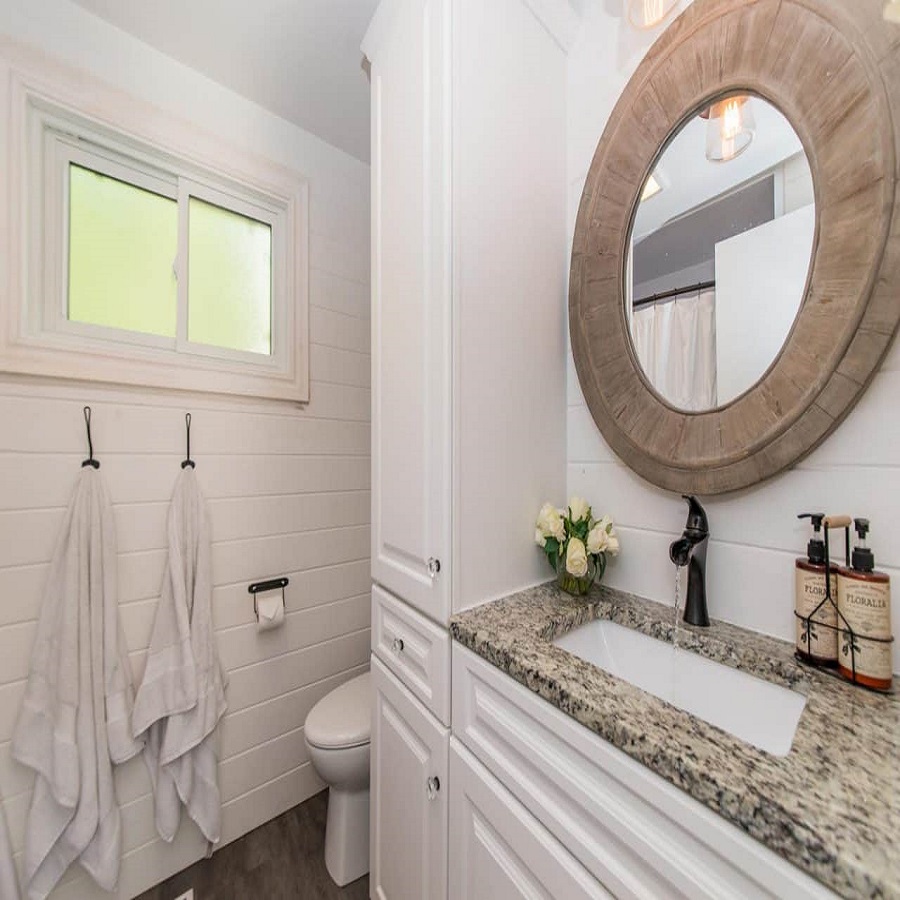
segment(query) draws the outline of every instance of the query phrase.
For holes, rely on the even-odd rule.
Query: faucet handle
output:
[[[685,529],[709,534],[709,527],[707,515],[704,509],[696,497],[692,495],[681,495],[687,501],[689,508],[688,516]]]

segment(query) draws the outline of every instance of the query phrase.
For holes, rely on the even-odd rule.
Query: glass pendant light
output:
[[[652,29],[664,21],[675,9],[678,5],[679,0],[628,0],[628,17],[631,24],[636,28],[642,30]]]
[[[886,0],[884,7],[884,16],[885,20],[896,24],[900,24],[900,0]]]
[[[755,121],[749,96],[738,95],[726,98],[714,104],[700,116],[708,121],[706,147],[706,158],[712,162],[727,162],[736,158],[748,149],[752,142],[755,131]]]

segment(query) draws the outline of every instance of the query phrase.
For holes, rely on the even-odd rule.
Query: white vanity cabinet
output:
[[[371,895],[382,900],[441,900],[447,892],[450,641],[447,626],[451,613],[546,580],[546,562],[532,545],[530,523],[543,502],[565,492],[565,346],[566,248],[565,54],[578,20],[568,0],[382,0],[362,45],[370,65],[372,150],[372,566],[373,588],[372,669],[375,688],[371,750]]]
[[[545,831],[584,868],[597,885],[621,900],[656,900],[660,898],[691,900],[836,900],[833,892],[647,768],[638,763],[461,645],[453,644],[453,744],[461,743],[498,782],[506,803],[519,802],[532,831]],[[496,900],[490,893],[451,894],[451,899]],[[460,802],[451,760],[451,810]],[[461,859],[455,841],[451,841],[451,875]]]
[[[454,737],[450,751],[450,849],[449,894],[451,900],[529,900],[540,897],[559,898],[563,900],[601,900],[612,897],[512,796]]]

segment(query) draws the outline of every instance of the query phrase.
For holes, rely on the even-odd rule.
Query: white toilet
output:
[[[325,844],[325,861],[328,872],[337,885],[343,886],[369,872],[369,775],[371,716],[370,675],[366,672],[333,690],[315,705],[306,718],[304,733],[313,766],[329,789]]]

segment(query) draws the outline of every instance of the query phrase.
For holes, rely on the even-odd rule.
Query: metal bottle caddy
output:
[[[807,617],[794,610],[794,615],[804,623],[801,639],[807,648],[811,646],[810,637],[816,638],[815,629],[820,628],[836,631],[838,638],[838,656],[850,654],[850,667],[853,677],[851,684],[881,693],[885,691],[862,684],[856,680],[856,655],[860,648],[860,641],[887,644],[893,643],[894,638],[879,638],[856,634],[840,611],[831,590],[832,569],[830,560],[829,531],[838,528],[843,528],[845,532],[845,551],[847,568],[851,566],[851,540],[850,536],[851,520],[847,517],[837,517],[838,522],[832,524],[827,516],[823,521],[823,528],[825,551],[825,596]],[[826,604],[831,604],[836,614],[837,625],[832,625],[813,619]],[[808,660],[796,654],[798,659],[805,664],[824,670],[834,670],[835,666]]]

